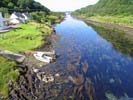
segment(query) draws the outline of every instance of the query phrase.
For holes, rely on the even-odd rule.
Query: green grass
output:
[[[85,15],[73,15],[79,18],[84,18],[82,19],[89,20],[87,19],[99,22],[108,23],[121,24],[119,25],[127,26],[133,28],[133,16],[132,15],[128,16],[121,15],[109,16],[102,16],[96,15],[98,16],[93,16],[89,17]]]
[[[4,49],[9,50],[15,52],[23,52],[25,51],[34,49],[40,46],[45,43],[45,37],[50,34],[51,34],[52,30],[51,28],[43,24],[39,24],[34,22],[26,24],[21,24],[21,29],[18,29],[12,30],[9,32],[3,34],[4,36],[5,37],[0,37],[0,49]],[[6,98],[8,96],[8,92],[9,84],[8,85],[9,80],[11,80],[15,83],[16,80],[19,74],[18,70],[15,69],[16,63],[12,61],[7,60],[4,58],[0,57],[0,98]]]
[[[119,15],[120,16],[116,15],[118,16],[94,16],[90,17],[90,19],[100,22],[110,23],[114,23],[123,25],[128,26],[133,28],[133,16],[129,16]]]
[[[18,70],[15,70],[16,63],[12,61],[9,61],[1,57],[0,58],[0,97],[3,98],[7,97],[8,95],[9,80],[13,80],[11,81],[15,83],[16,80],[19,74]]]
[[[34,23],[31,23],[27,24],[22,24],[21,27],[23,29],[17,29],[9,31],[11,32],[4,33],[4,36],[2,37],[0,37],[0,48],[8,50],[15,52],[23,52],[27,50],[31,50],[36,48],[40,46],[45,42],[44,39],[47,36],[45,35],[49,35],[51,32],[52,31],[51,28],[50,28],[43,24],[42,25],[40,24]]]

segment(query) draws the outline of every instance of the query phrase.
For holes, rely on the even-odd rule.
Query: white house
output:
[[[1,11],[0,14],[0,30],[3,30],[8,28],[9,27],[5,25],[7,24],[4,23],[6,23],[6,19],[4,18],[3,17]]]
[[[24,16],[24,17],[26,21],[30,20],[30,16],[28,12],[24,13],[21,14]]]
[[[10,19],[10,23],[14,24],[25,23],[25,18],[22,14],[18,12],[15,12],[11,14]]]

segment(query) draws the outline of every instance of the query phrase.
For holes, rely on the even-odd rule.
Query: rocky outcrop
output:
[[[20,75],[17,80],[17,82],[16,84],[12,84],[10,81],[9,97],[5,100],[62,100],[63,97],[60,97],[60,95],[62,91],[62,85],[64,80],[63,75],[60,71],[59,73],[59,69],[57,70],[49,68],[51,66],[45,66],[41,68],[37,69],[33,69],[30,67],[23,65],[18,65],[19,71],[20,71]]]
[[[43,100],[40,98],[44,97],[45,93],[44,91],[46,91],[42,88],[42,84],[41,82],[33,71],[29,67],[21,65],[23,66],[20,67],[19,65],[20,75],[17,80],[17,83],[15,84],[10,84],[9,94],[9,98],[6,100]]]
[[[24,61],[25,57],[25,56],[20,54],[14,53],[10,51],[6,50],[0,50],[0,56],[2,56],[10,60],[17,61],[15,62],[22,63]]]

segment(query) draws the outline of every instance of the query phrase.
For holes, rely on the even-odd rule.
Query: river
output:
[[[133,58],[124,54],[123,54],[112,46],[112,43],[108,42],[107,40],[103,38],[96,32],[94,28],[88,25],[83,21],[75,18],[70,15],[67,15],[65,19],[59,24],[58,23],[55,27],[58,37],[59,38],[54,41],[54,47],[56,52],[59,57],[58,57],[54,68],[56,69],[60,69],[62,73],[63,78],[64,82],[63,84],[60,83],[62,87],[63,88],[61,93],[60,93],[64,99],[65,100],[116,100],[124,98],[133,98],[133,74],[132,76],[133,70]],[[69,79],[69,81],[66,80]]]

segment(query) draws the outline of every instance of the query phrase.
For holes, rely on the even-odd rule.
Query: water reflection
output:
[[[83,21],[75,19],[70,16],[69,17],[65,19],[62,23],[58,24],[55,28],[57,33],[59,37],[58,41],[54,41],[54,46],[57,53],[57,54],[61,56],[58,58],[56,63],[58,66],[54,67],[57,69],[61,67],[63,73],[66,73],[64,77],[68,79],[68,81],[61,85],[63,89],[61,95],[63,95],[63,99],[66,100],[106,100],[111,98],[112,97],[116,98],[114,99],[119,99],[123,97],[132,97],[133,99],[133,74],[132,76],[133,68],[133,58],[125,56],[120,52],[114,49],[111,43],[106,40],[98,35],[96,31],[91,27],[84,23]]]
[[[129,35],[128,37],[127,33],[125,33],[122,31],[120,31],[116,29],[112,29],[109,27],[104,27],[101,25],[102,26],[97,26],[92,24],[90,25],[94,27],[93,28],[97,31],[98,31],[99,34],[107,40],[112,43],[113,47],[115,48],[124,54],[128,56],[132,56],[133,58],[133,42],[130,38],[129,40]]]

